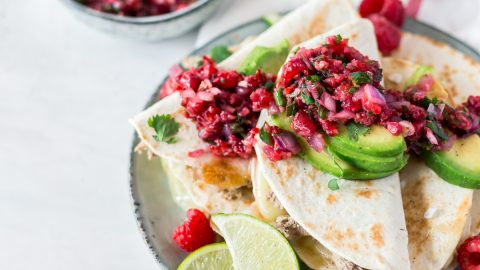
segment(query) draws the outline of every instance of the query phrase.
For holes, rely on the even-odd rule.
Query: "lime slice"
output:
[[[274,270],[281,269],[299,269],[299,264],[296,256],[292,248],[287,240],[280,232],[270,225],[250,216],[243,214],[215,214],[211,219],[226,241],[232,257],[235,269],[259,269],[266,270],[270,269]]]
[[[227,246],[225,242],[221,243],[216,243],[205,246],[195,251],[187,256],[184,260],[179,266],[177,270],[226,270],[233,269],[232,259]]]

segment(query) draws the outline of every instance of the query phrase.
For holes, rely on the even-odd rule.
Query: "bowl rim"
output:
[[[145,218],[141,212],[141,204],[137,194],[137,187],[135,171],[135,161],[137,153],[135,151],[137,145],[139,141],[136,131],[134,131],[129,150],[130,150],[128,172],[128,183],[130,191],[130,197],[131,205],[137,225],[137,227],[149,251],[154,257],[158,264],[161,268],[168,269],[168,267],[163,260],[161,252],[154,247],[151,237],[145,227]],[[440,29],[427,23],[418,20],[413,18],[407,18],[404,27],[408,24],[414,25],[417,24],[424,28],[434,32],[442,39],[441,43],[446,43],[453,48],[460,51],[468,57],[476,62],[480,62],[480,52],[475,49],[471,46],[463,41]],[[210,46],[218,41],[218,40],[252,24],[262,21],[263,20],[259,17],[248,21],[223,32],[197,47],[184,56],[184,57],[195,55],[203,49]],[[149,98],[143,109],[146,109],[156,102],[159,90],[168,78],[168,74],[167,74]],[[461,48],[453,47],[452,42],[461,47]],[[401,29],[403,31],[413,33],[403,28]],[[430,40],[434,38],[427,36]],[[450,40],[448,42],[444,40],[444,39]],[[425,34],[421,34],[422,36],[426,36]]]
[[[134,17],[122,16],[99,11],[95,10],[84,5],[74,0],[60,0],[64,3],[70,7],[95,17],[101,18],[119,23],[132,24],[152,24],[161,22],[165,22],[174,20],[192,13],[197,10],[217,0],[198,0],[187,7],[179,11],[176,11],[160,15],[140,17]]]

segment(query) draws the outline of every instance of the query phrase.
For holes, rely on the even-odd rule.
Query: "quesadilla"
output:
[[[298,157],[293,157],[273,162],[268,159],[262,150],[263,144],[259,139],[255,147],[260,166],[269,185],[278,200],[292,219],[296,221],[306,232],[332,253],[360,267],[371,269],[410,269],[407,245],[407,234],[403,211],[399,175],[395,173],[383,179],[368,181],[335,180],[339,191],[334,191],[329,187],[329,181],[336,178],[319,170],[303,159]],[[299,45],[300,48],[315,48],[325,43],[327,37],[339,35],[343,38],[348,38],[348,44],[373,60],[380,60],[371,23],[365,20],[360,20],[354,23],[345,24],[327,33]],[[298,50],[294,48],[292,52]]]
[[[472,205],[473,190],[460,187],[447,183],[420,160],[414,159],[400,173],[407,227],[409,235],[409,250],[412,269],[440,269],[447,266],[453,257],[457,246],[472,223],[471,235],[478,234],[478,209],[478,203],[474,200]],[[478,77],[473,74],[480,74],[480,66],[467,57],[444,44],[439,43],[417,35],[405,34],[403,40],[404,44],[394,53],[394,57],[402,57],[408,60],[417,62],[417,64],[403,60],[391,58],[384,58],[382,62],[385,69],[385,77],[391,86],[397,89],[405,89],[407,81],[421,65],[427,65],[431,67],[432,74],[441,86],[430,93],[450,104],[459,104],[479,90]]]
[[[224,212],[224,213],[241,212],[252,213],[252,196],[250,158],[218,157],[204,150],[211,145],[200,138],[195,124],[192,120],[185,117],[185,109],[182,105],[182,96],[178,93],[174,93],[159,101],[130,120],[131,124],[135,127],[141,141],[140,147],[163,159],[164,168],[175,173],[169,173],[170,183],[178,191],[184,191],[197,207],[209,213]],[[268,54],[269,59],[264,59],[265,54],[258,55],[257,47],[263,49],[262,53],[276,46],[282,50],[284,42],[288,53],[288,45],[292,46],[298,43],[332,28],[339,24],[356,19],[358,16],[348,0],[312,0],[283,18],[253,40],[244,44],[232,55],[217,65],[217,69],[227,71],[237,69],[247,61],[251,61],[255,67],[263,67],[259,61],[270,63],[270,60],[281,56],[283,54]],[[153,116],[170,115],[179,125],[179,130],[175,137],[177,142],[171,144],[157,141],[155,131],[148,122]],[[283,62],[284,58],[280,58],[279,65]],[[179,194],[178,198],[186,197]],[[272,67],[276,72],[278,68]]]

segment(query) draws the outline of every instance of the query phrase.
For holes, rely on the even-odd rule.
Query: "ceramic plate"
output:
[[[130,182],[132,199],[136,218],[142,234],[154,256],[162,267],[168,269],[175,269],[187,254],[178,248],[171,240],[171,234],[175,227],[182,223],[184,216],[184,211],[173,201],[167,181],[159,159],[148,160],[146,154],[138,154],[134,152],[134,148],[139,142],[138,136],[134,135],[131,151],[130,164]],[[227,45],[237,44],[247,37],[263,32],[267,27],[261,19],[244,24],[221,35],[191,53],[191,55],[201,55],[208,54],[212,47],[220,44]],[[474,50],[460,41],[439,30],[418,21],[409,19],[404,26],[405,31],[421,34],[448,44],[452,47],[470,56],[480,63],[480,55]],[[147,108],[156,101],[158,89],[160,89],[161,84],[146,103]]]

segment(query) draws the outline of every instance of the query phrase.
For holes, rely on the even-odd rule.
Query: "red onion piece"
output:
[[[182,99],[190,98],[194,98],[196,95],[195,91],[190,89],[188,89],[186,90],[181,92],[181,95]]]
[[[318,152],[322,152],[324,148],[325,144],[322,134],[318,133],[317,133],[308,138],[307,140],[308,144],[316,151]]]
[[[398,123],[402,126],[402,132],[404,137],[406,137],[411,136],[415,134],[415,129],[412,123],[409,121],[408,121],[403,120]]]
[[[293,135],[287,132],[283,132],[281,133],[273,136],[273,138],[275,142],[275,147],[274,145],[275,150],[287,151],[292,153],[295,154],[299,153],[301,150],[300,146]]]
[[[217,95],[223,92],[218,88],[216,87],[212,87],[207,90],[207,91],[213,95]]]
[[[369,84],[367,84],[363,86],[364,93],[364,97],[365,101],[372,103],[374,103],[382,106],[386,105],[386,101],[384,96],[380,93],[378,89]]]
[[[222,128],[222,135],[223,135],[227,138],[233,134],[231,129],[229,125],[230,124],[224,124]]]
[[[400,101],[396,102],[393,102],[389,103],[389,106],[394,107],[392,108],[399,110],[397,109],[402,109],[403,106],[407,107],[411,105],[411,103],[407,101]]]
[[[344,123],[346,121],[354,118],[356,114],[348,110],[343,110],[337,113],[329,113],[328,118],[328,120],[332,121],[336,121]]]
[[[197,97],[201,100],[206,101],[213,101],[214,99],[214,98],[213,94],[209,93],[210,92],[201,91],[197,93]]]
[[[426,129],[426,136],[429,141],[432,145],[438,145],[438,141],[434,134],[433,133],[431,129],[427,128]]]
[[[449,151],[452,147],[454,143],[457,138],[457,136],[455,135],[450,135],[448,140],[444,142],[441,146],[441,149],[439,150],[445,151]]]
[[[336,102],[330,94],[326,92],[323,92],[321,98],[321,102],[324,107],[328,110],[332,112],[336,112]]]

